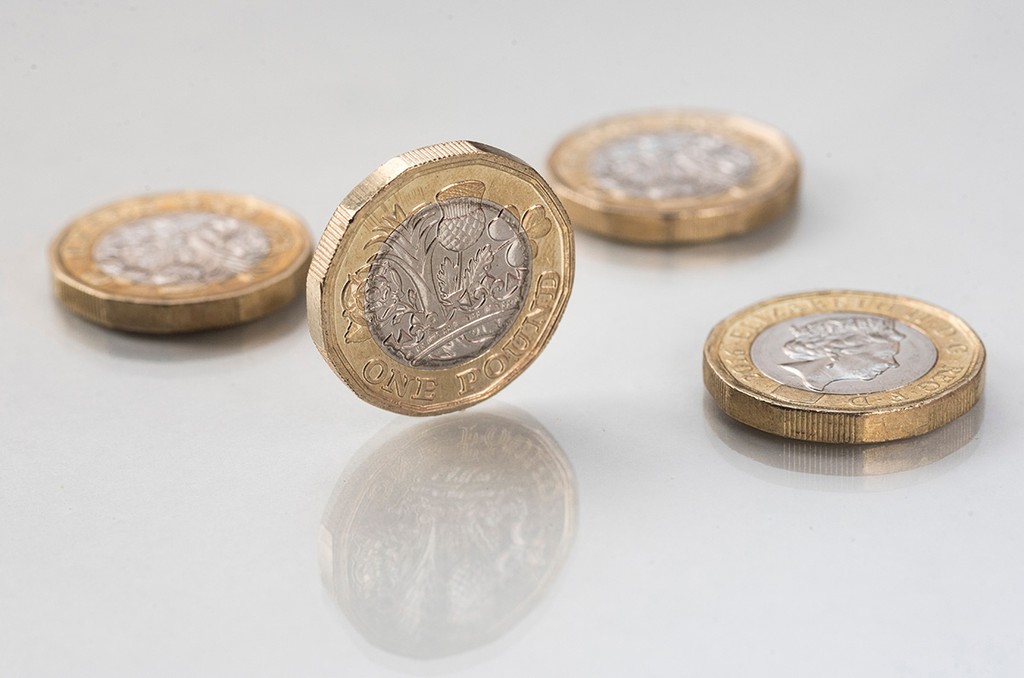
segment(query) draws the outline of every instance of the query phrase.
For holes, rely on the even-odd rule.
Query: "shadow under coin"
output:
[[[300,297],[266,316],[233,327],[178,334],[163,335],[128,332],[103,327],[85,320],[59,308],[67,332],[92,349],[123,358],[165,362],[214,358],[272,342],[304,326],[306,315],[304,299]]]
[[[964,459],[973,451],[984,413],[984,400],[958,419],[927,434],[899,441],[859,445],[809,442],[784,438],[760,431],[732,419],[721,410],[709,395],[704,396],[705,420],[716,438],[742,457],[727,453],[729,460],[754,475],[786,485],[796,485],[816,489],[853,490],[878,490],[891,489],[917,483],[944,472]]]
[[[670,270],[684,268],[688,270],[715,268],[760,255],[785,243],[794,233],[800,217],[799,198],[789,211],[773,220],[749,232],[702,243],[678,244],[655,244],[651,245],[627,243],[598,235],[580,228],[576,229],[579,255],[637,268],[646,268]]]
[[[553,438],[531,417],[507,408],[453,415],[401,430],[386,429],[357,454],[342,476],[324,514],[320,537],[321,573],[326,587],[351,623],[369,643],[392,654],[417,659],[435,659],[466,652],[496,640],[519,622],[540,600],[561,569],[573,540],[577,518],[575,481],[570,464]]]

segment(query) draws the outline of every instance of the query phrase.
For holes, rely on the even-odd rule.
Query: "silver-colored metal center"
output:
[[[806,316],[772,325],[757,336],[751,347],[751,358],[755,366],[767,376],[787,386],[821,393],[857,395],[888,390],[904,386],[926,374],[935,364],[937,357],[936,347],[928,337],[918,330],[892,318],[873,314],[857,313],[830,313]]]
[[[110,277],[148,286],[168,286],[218,283],[250,270],[266,257],[270,250],[270,243],[265,231],[254,224],[232,217],[211,213],[183,212],[150,216],[112,228],[97,240],[92,255],[100,270]]]
[[[636,134],[612,140],[599,147],[591,157],[589,170],[598,185],[605,190],[623,193],[631,197],[655,200],[664,199],[707,196],[725,191],[745,180],[754,168],[754,158],[747,150],[716,135],[692,131],[677,130]]]
[[[529,241],[518,217],[498,204],[474,196],[453,198],[429,204],[408,217],[390,234],[372,262],[366,286],[366,315],[373,340],[398,361],[411,367],[440,368],[462,363],[486,352],[510,328],[525,299],[530,281],[531,255]]]

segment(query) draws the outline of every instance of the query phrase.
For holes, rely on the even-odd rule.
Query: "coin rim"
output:
[[[570,132],[558,141],[548,157],[547,165],[551,183],[576,226],[616,240],[639,244],[678,244],[704,242],[748,232],[788,210],[795,200],[800,182],[800,161],[794,146],[781,131],[762,122],[738,114],[698,109],[680,109],[619,115],[600,120]],[[745,150],[755,155],[756,165],[753,174],[732,189],[711,195],[659,200],[640,198],[620,199],[593,187],[592,178],[586,170],[571,171],[575,158],[581,166],[601,144],[624,135],[658,129],[679,129],[704,131],[735,140],[742,137],[757,142],[753,145],[740,141]],[[767,148],[777,159],[767,164]]]
[[[258,319],[286,305],[301,291],[311,253],[311,239],[303,221],[289,210],[251,195],[195,190],[148,194],[111,202],[73,219],[52,239],[48,252],[54,295],[63,306],[76,315],[102,326],[123,331],[151,334],[176,334],[228,327]],[[211,294],[201,291],[209,286],[198,286],[195,294],[164,299],[114,291],[91,284],[77,276],[66,264],[64,248],[68,238],[78,230],[88,228],[93,219],[110,212],[135,212],[162,202],[178,203],[182,208],[154,211],[153,215],[200,209],[191,206],[201,202],[203,211],[219,214],[218,208],[224,204],[258,209],[274,219],[272,223],[297,241],[299,253],[278,270],[239,288]],[[92,237],[89,244],[92,248],[104,232],[129,221],[115,219]]]
[[[491,397],[518,377],[543,351],[560,322],[572,291],[575,267],[574,237],[571,222],[556,194],[539,173],[520,159],[504,151],[478,142],[461,140],[435,144],[404,153],[384,163],[357,185],[339,205],[329,222],[314,252],[306,282],[308,324],[314,344],[334,373],[362,399],[383,409],[410,416],[428,416],[461,410]],[[475,161],[491,163],[499,171],[512,170],[520,180],[529,182],[531,188],[545,203],[546,212],[558,234],[561,252],[547,265],[536,257],[532,260],[530,286],[526,300],[503,337],[511,336],[528,312],[540,276],[549,269],[560,275],[559,294],[533,348],[527,351],[484,387],[464,395],[437,393],[437,399],[421,403],[388,394],[368,383],[347,359],[345,336],[333,336],[341,303],[324,303],[329,292],[341,297],[344,285],[335,285],[338,290],[327,290],[328,286],[344,276],[337,274],[332,279],[332,269],[358,236],[353,226],[375,201],[383,199],[391,185],[410,172],[442,171]],[[500,340],[484,353],[458,365],[428,370],[431,375],[454,374],[476,363],[482,364],[501,350]],[[406,366],[396,360],[371,339],[371,352],[389,368],[414,375],[427,370]],[[542,242],[540,254],[546,251]],[[354,271],[344,271],[345,277]]]
[[[716,324],[707,337],[703,353],[703,375],[706,388],[721,409],[735,419],[760,430],[794,439],[833,443],[872,443],[903,439],[932,431],[964,414],[976,404],[983,390],[986,351],[979,337],[967,323],[957,316],[932,304],[901,295],[850,290],[826,290],[791,294],[768,299],[742,309]],[[719,354],[726,331],[743,319],[765,308],[792,301],[804,301],[837,296],[864,298],[868,303],[880,301],[904,305],[938,319],[960,332],[966,340],[966,365],[964,372],[930,394],[885,406],[866,404],[862,406],[828,407],[790,401],[758,390],[740,381]],[[935,329],[901,317],[901,321],[924,333],[935,345],[939,355],[935,366],[919,378],[898,388],[880,392],[889,393],[900,390],[912,390],[934,378],[945,353]],[[791,316],[778,317],[744,340],[748,348],[762,331],[779,322],[806,314],[798,313]],[[876,308],[844,308],[835,311],[863,312],[890,317],[896,317]],[[758,369],[751,359],[748,367],[759,377],[777,383]],[[851,400],[875,394],[855,394],[843,397]],[[813,312],[829,312],[823,308]]]

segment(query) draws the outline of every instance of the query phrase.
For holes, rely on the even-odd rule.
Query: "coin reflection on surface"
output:
[[[323,518],[321,533],[321,569],[325,585],[350,621],[370,643],[388,652],[418,659],[440,658],[473,649],[501,637],[533,608],[560,570],[572,541],[576,523],[576,489],[571,467],[556,442],[539,424],[523,414],[503,408],[494,412],[461,414],[413,426],[379,443],[372,442],[352,461],[337,486]]]
[[[789,439],[763,432],[740,423],[725,415],[710,396],[705,395],[704,405],[706,421],[717,438],[734,451],[765,466],[789,472],[811,475],[856,478],[891,475],[935,464],[968,446],[977,436],[984,414],[984,400],[960,418],[925,435],[892,442],[871,444],[845,444],[821,443]]]

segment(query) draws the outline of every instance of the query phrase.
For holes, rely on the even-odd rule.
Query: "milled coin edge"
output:
[[[557,329],[571,295],[575,271],[575,249],[572,223],[559,197],[547,180],[529,164],[517,157],[493,146],[473,141],[460,140],[435,144],[406,152],[382,164],[352,190],[334,212],[314,252],[306,281],[307,317],[311,337],[318,351],[334,373],[362,400],[386,410],[410,416],[432,416],[462,410],[491,397],[519,377],[539,356]],[[331,307],[323,302],[330,269],[342,248],[348,229],[356,220],[360,212],[406,172],[425,165],[465,156],[497,157],[532,179],[538,192],[546,196],[548,205],[554,209],[562,226],[558,228],[564,254],[561,275],[561,294],[534,350],[485,388],[455,399],[424,405],[416,405],[385,398],[368,389],[344,361],[338,362],[332,354],[331,344],[341,344],[331,329]],[[517,316],[517,321],[526,311],[525,305]]]
[[[564,204],[575,226],[617,241],[634,244],[696,244],[744,234],[764,225],[788,211],[798,198],[802,165],[799,154],[791,140],[779,129],[765,122],[739,114],[703,109],[675,109],[626,114],[607,117],[572,130],[559,139],[548,156],[546,165],[551,185]],[[579,135],[604,127],[646,118],[683,119],[688,117],[711,118],[727,126],[732,120],[739,128],[756,129],[761,138],[778,151],[784,170],[769,188],[719,204],[702,206],[700,199],[690,200],[685,204],[662,207],[642,207],[627,205],[588,194],[571,184],[558,168],[556,161]]]
[[[820,290],[773,297],[741,309],[722,320],[713,327],[705,342],[702,359],[703,378],[706,389],[721,409],[732,418],[763,431],[793,439],[827,443],[877,443],[909,438],[932,431],[963,415],[977,404],[983,392],[987,354],[984,344],[974,330],[960,317],[936,305],[908,296],[856,290]],[[869,410],[855,411],[808,407],[778,401],[767,394],[756,392],[739,382],[721,362],[717,349],[725,330],[739,318],[776,303],[813,296],[844,295],[867,295],[928,307],[949,322],[959,325],[976,344],[971,369],[956,380],[953,386],[932,396],[903,405],[876,406]]]
[[[286,305],[300,293],[312,255],[312,244],[308,228],[297,214],[286,208],[249,194],[196,190],[184,190],[141,195],[114,201],[75,217],[52,239],[47,251],[54,297],[65,309],[82,318],[110,329],[147,334],[177,334],[224,328],[246,323],[264,317]],[[75,276],[66,266],[61,251],[62,244],[80,223],[103,211],[140,200],[154,200],[202,196],[242,203],[253,203],[280,217],[278,221],[299,238],[303,254],[272,275],[238,290],[216,294],[197,295],[191,298],[149,299],[114,293],[91,285]]]

